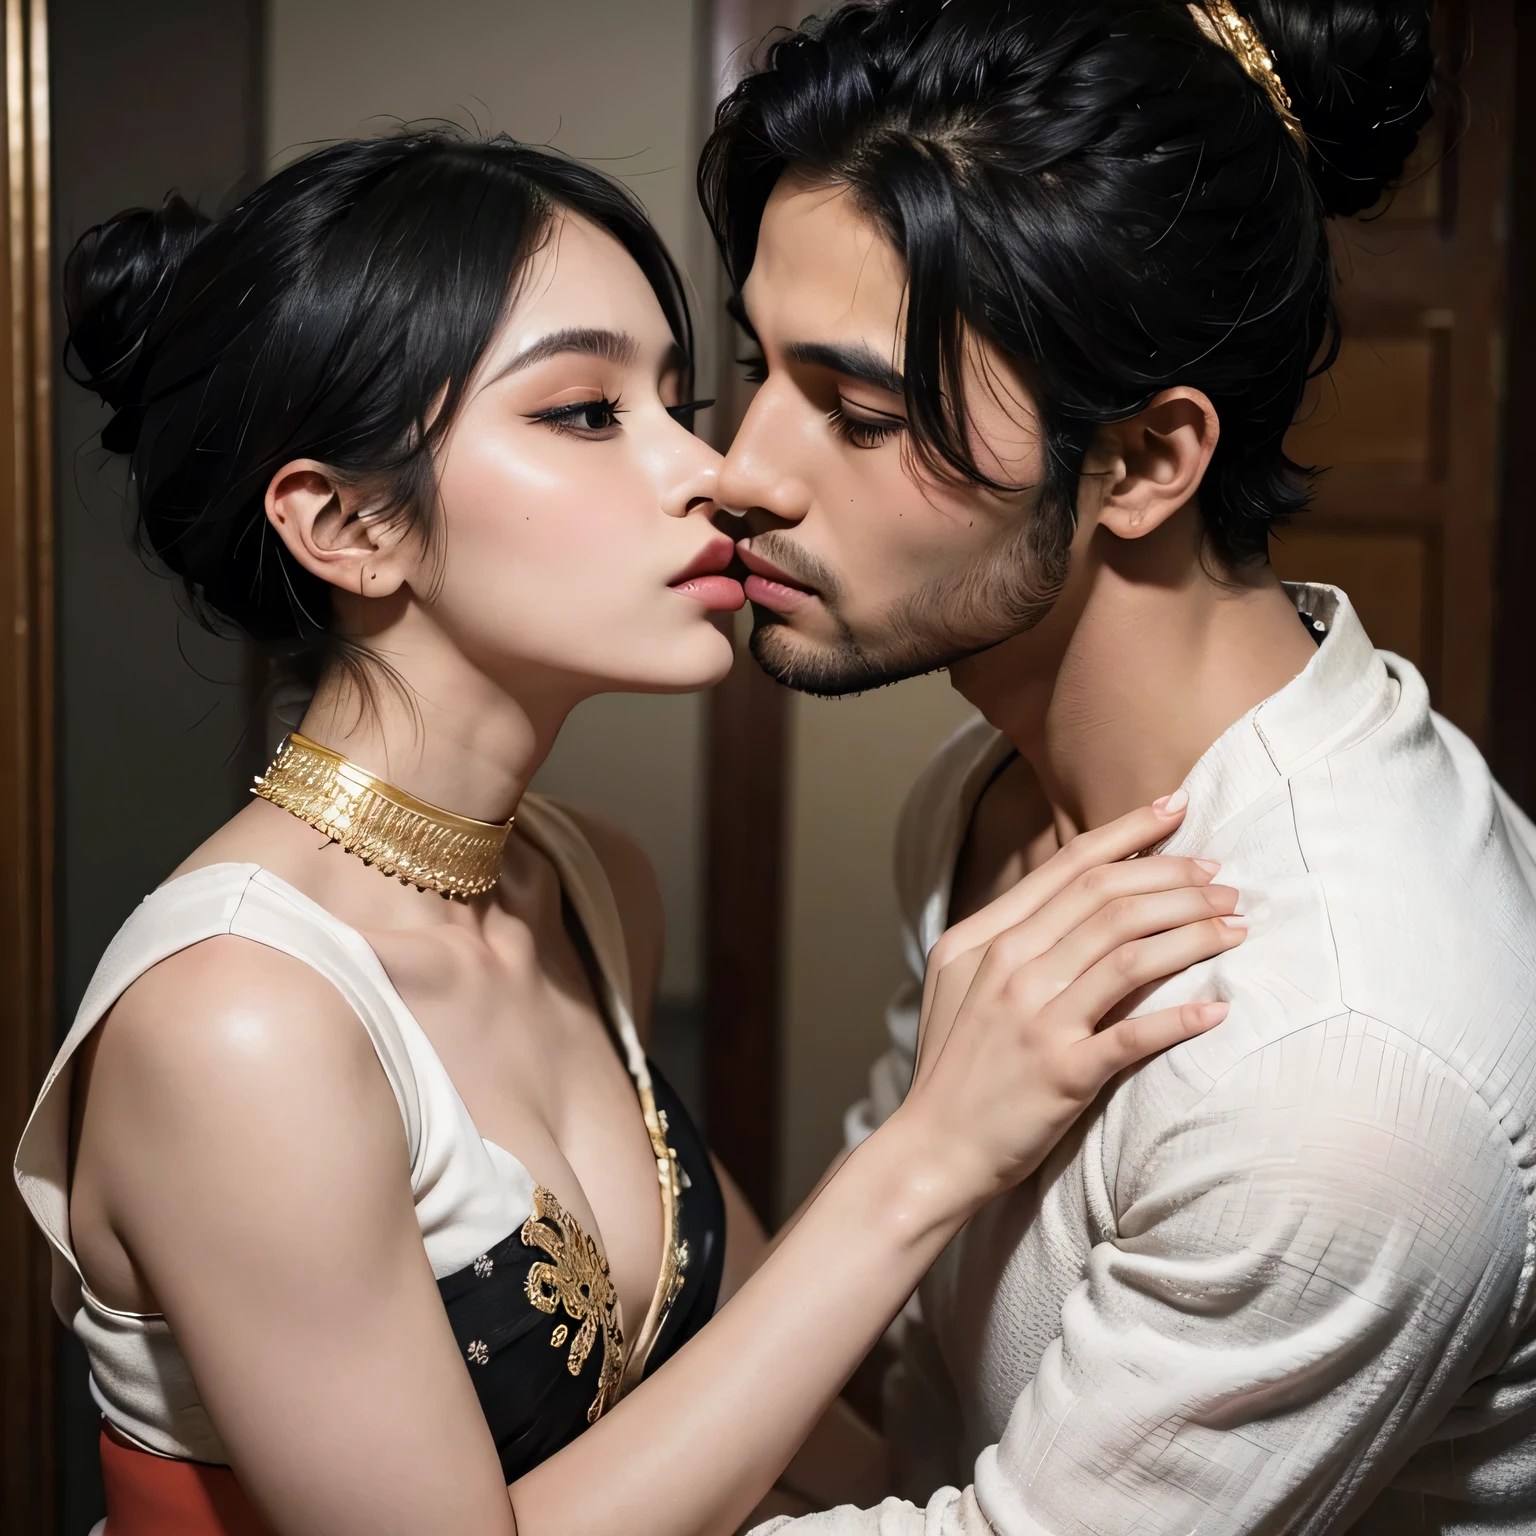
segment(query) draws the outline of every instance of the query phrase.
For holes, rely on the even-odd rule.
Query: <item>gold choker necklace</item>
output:
[[[256,779],[252,793],[286,810],[383,873],[422,890],[434,890],[446,897],[468,898],[489,890],[498,882],[504,849],[514,821],[494,825],[460,816],[413,797],[300,734],[292,733],[284,740],[266,774]]]

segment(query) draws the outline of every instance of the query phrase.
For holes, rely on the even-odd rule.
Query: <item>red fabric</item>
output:
[[[118,1439],[104,1426],[99,1445],[108,1512],[105,1536],[271,1536],[229,1468],[165,1458],[141,1450]]]

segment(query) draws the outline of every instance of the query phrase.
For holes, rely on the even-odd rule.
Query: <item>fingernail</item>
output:
[[[1189,797],[1185,789],[1181,788],[1153,802],[1153,809],[1162,816],[1169,817],[1176,815],[1183,811],[1188,804]]]
[[[1248,928],[1248,919],[1246,915],[1238,914],[1221,917],[1221,922],[1230,928],[1243,929]]]
[[[1201,858],[1196,858],[1193,862],[1201,869],[1213,876],[1220,871],[1221,865],[1218,861]]]
[[[1203,1004],[1199,1006],[1199,1016],[1202,1023],[1212,1025],[1218,1023],[1226,1017],[1229,1011],[1229,1004],[1224,1001],[1217,1001]]]

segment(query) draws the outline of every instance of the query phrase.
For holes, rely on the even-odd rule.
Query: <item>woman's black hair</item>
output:
[[[1039,509],[1057,545],[1070,536],[1083,457],[1097,425],[1134,415],[1160,390],[1180,384],[1203,390],[1220,415],[1221,437],[1201,487],[1200,506],[1215,553],[1232,568],[1267,556],[1267,530],[1307,504],[1311,476],[1282,450],[1310,372],[1330,365],[1337,348],[1334,279],[1324,217],[1368,209],[1398,174],[1431,112],[1428,0],[1241,0],[1239,10],[1267,46],[1308,139],[1305,151],[1293,140],[1269,98],[1227,50],[1203,34],[1185,0],[894,0],[848,5],[775,41],[764,63],[722,102],[699,171],[700,192],[737,294],[751,268],[766,199],[785,171],[848,187],[904,260],[909,280],[903,373],[913,445],[931,469],[976,485],[992,485],[970,452],[960,370],[968,335],[984,340],[1027,369],[1049,448]]]
[[[278,172],[224,216],[210,221],[173,194],[160,209],[127,211],[86,232],[65,260],[66,365],[116,411],[100,438],[106,449],[129,456],[141,543],[183,581],[203,622],[271,641],[300,641],[312,660],[348,659],[346,643],[331,634],[331,587],[298,564],[268,526],[263,503],[270,477],[287,461],[303,457],[324,462],[342,481],[367,487],[373,509],[424,539],[434,531],[435,453],[453,420],[468,383],[516,292],[518,276],[561,210],[575,211],[615,237],[643,271],[686,358],[693,356],[690,320],[679,273],[636,199],[610,179],[570,159],[505,138],[473,139],[447,127],[323,147]]]

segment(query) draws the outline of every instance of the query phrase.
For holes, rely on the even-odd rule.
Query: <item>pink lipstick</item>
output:
[[[669,583],[670,589],[698,602],[711,611],[731,612],[740,609],[746,600],[741,582],[723,574],[734,558],[736,551],[732,540],[722,535],[711,541],[680,574]]]

